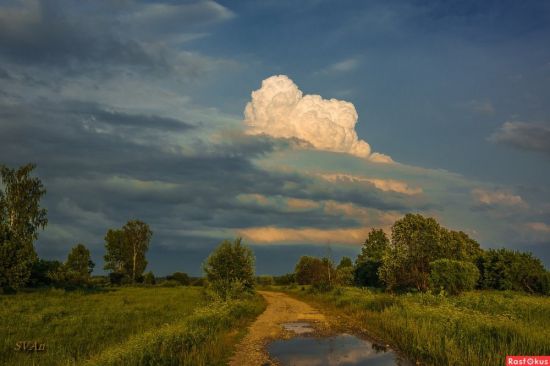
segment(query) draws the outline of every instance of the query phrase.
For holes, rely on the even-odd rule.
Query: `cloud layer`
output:
[[[277,75],[263,80],[261,88],[252,93],[252,99],[247,105],[244,112],[245,118],[246,131],[252,135],[264,134],[279,138],[296,138],[306,142],[316,149],[328,151],[347,153],[376,162],[388,163],[393,161],[389,156],[371,151],[370,145],[365,141],[358,138],[355,128],[358,117],[355,107],[352,103],[335,99],[327,100],[318,95],[305,95],[291,79],[284,75]]]

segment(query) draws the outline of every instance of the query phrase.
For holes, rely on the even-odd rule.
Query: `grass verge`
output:
[[[412,361],[428,365],[504,365],[505,355],[550,355],[550,298],[510,292],[482,291],[472,291],[459,296],[449,297],[424,293],[400,295],[394,295],[353,288],[345,288],[326,293],[318,293],[296,289],[285,289],[289,294],[313,303],[332,314],[354,330],[366,333],[376,339],[381,340],[397,349]]]

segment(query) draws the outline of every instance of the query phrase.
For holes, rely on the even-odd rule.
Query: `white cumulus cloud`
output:
[[[371,151],[370,145],[365,141],[359,139],[355,130],[358,115],[352,103],[335,99],[324,99],[318,95],[305,95],[291,79],[284,75],[277,75],[263,80],[261,88],[252,93],[252,99],[247,105],[244,112],[246,132],[250,134],[264,134],[279,138],[295,138],[308,142],[314,149],[337,152],[347,153],[376,162],[385,163],[393,162],[389,156]]]

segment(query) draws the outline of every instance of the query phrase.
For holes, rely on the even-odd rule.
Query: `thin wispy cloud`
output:
[[[496,131],[489,137],[489,141],[496,143],[510,146],[521,150],[539,152],[550,156],[550,126],[540,124],[523,122],[506,122]]]

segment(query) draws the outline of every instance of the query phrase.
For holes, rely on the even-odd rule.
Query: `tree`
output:
[[[308,256],[301,256],[295,267],[295,278],[296,282],[300,285],[307,285],[312,284],[315,280],[321,276],[320,272],[321,270],[321,264],[319,259],[314,257]]]
[[[91,274],[95,265],[91,259],[90,252],[83,244],[78,244],[74,247],[73,247],[68,255],[66,262],[50,275],[53,281],[61,285],[67,285],[80,286],[90,284]]]
[[[392,227],[392,239],[382,258],[382,265],[379,270],[379,275],[389,289],[396,287],[413,287],[423,291],[427,290],[429,283],[430,262],[444,257],[445,253],[441,238],[443,230],[434,218],[426,218],[418,214],[408,214],[401,219],[396,221]]]
[[[314,288],[322,290],[329,290],[335,285],[338,279],[336,269],[330,259],[326,257],[320,258],[306,256],[302,256],[299,260],[295,268],[295,274],[296,282],[301,285],[312,285]]]
[[[357,262],[363,262],[367,260],[367,259],[380,260],[382,259],[384,253],[388,247],[390,243],[385,233],[382,229],[373,229],[369,233],[367,238],[357,259]]]
[[[240,294],[230,292],[242,292],[241,291],[249,292],[253,291],[254,285],[254,265],[255,259],[252,250],[248,247],[242,244],[242,238],[237,238],[232,242],[228,240],[224,240],[209,256],[203,265],[203,269],[206,275],[209,284],[223,299]]]
[[[459,261],[448,259],[440,259],[430,263],[431,272],[430,275],[430,284],[433,290],[444,289],[448,294],[455,295],[463,291],[473,290],[479,278],[479,270],[472,262]]]
[[[532,293],[548,293],[548,273],[545,269],[541,261],[530,253],[524,253],[503,248],[497,250],[489,248],[477,262],[481,275],[480,284],[482,288],[491,289],[524,291]]]
[[[441,231],[441,240],[444,253],[443,257],[459,261],[465,261],[474,262],[483,253],[478,242],[472,239],[465,233],[461,231],[455,231],[442,228]]]
[[[37,259],[33,243],[38,237],[38,230],[45,227],[47,223],[47,210],[40,207],[40,200],[46,192],[39,178],[29,176],[36,165],[28,164],[15,170],[0,164],[0,175],[2,182],[0,193],[0,288],[7,289],[11,288],[16,289],[24,285],[30,277],[32,265]]]
[[[353,263],[351,259],[349,257],[345,256],[343,257],[342,257],[337,267],[337,269],[339,269],[349,267],[353,268]]]
[[[95,265],[91,258],[90,252],[84,245],[79,243],[74,247],[68,255],[65,265],[69,271],[75,272],[80,278],[84,278],[89,279]]]
[[[123,274],[128,274],[129,272],[125,265],[127,261],[128,254],[123,231],[119,229],[109,229],[105,237],[105,243],[106,253],[104,257],[105,264],[103,269],[110,270],[113,272]]]
[[[132,282],[135,282],[137,277],[141,276],[147,265],[145,254],[148,249],[152,234],[152,232],[147,224],[138,220],[133,220],[124,225],[122,229],[124,233],[124,237],[129,249],[129,251],[131,258],[131,276]]]
[[[147,265],[147,261],[145,256],[151,240],[152,232],[147,224],[138,220],[133,220],[124,225],[121,229],[109,229],[105,237],[105,243],[106,253],[104,257],[105,261],[105,268],[118,274],[113,276],[118,282],[119,276],[121,282],[125,277],[134,283],[142,278],[142,275]]]
[[[336,281],[339,285],[346,286],[352,286],[354,282],[354,267],[352,266],[344,266],[336,269]]]
[[[369,233],[367,238],[364,243],[361,251],[356,260],[354,276],[354,282],[360,286],[367,286],[378,287],[382,285],[378,272],[382,264],[382,259],[389,247],[390,242],[385,232],[381,229],[373,229]]]

